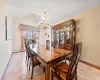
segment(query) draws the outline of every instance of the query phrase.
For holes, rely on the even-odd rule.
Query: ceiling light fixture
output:
[[[51,23],[50,23],[48,18],[46,16],[46,12],[44,12],[45,16],[43,17],[41,17],[41,22],[39,24],[40,28],[46,29],[50,27],[51,25]]]

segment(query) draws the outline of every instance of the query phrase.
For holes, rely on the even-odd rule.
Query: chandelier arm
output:
[[[51,25],[48,19],[46,19],[47,17],[46,16],[46,12],[44,12],[45,16],[44,14],[44,20],[43,18],[39,24],[40,27],[46,29],[49,27],[47,26],[51,26]]]

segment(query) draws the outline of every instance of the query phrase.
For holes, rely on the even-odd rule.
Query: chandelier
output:
[[[50,27],[51,25],[51,23],[50,23],[48,18],[46,16],[46,12],[44,12],[45,16],[43,17],[41,17],[41,22],[39,24],[40,28],[46,29]]]

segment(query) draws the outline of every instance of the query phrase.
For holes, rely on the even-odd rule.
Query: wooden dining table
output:
[[[66,56],[68,56],[71,52],[71,51],[57,48],[55,48],[51,50],[46,50],[46,46],[41,44],[34,44],[34,47],[31,43],[30,47],[33,52],[37,55],[37,58],[45,68],[45,80],[50,80],[50,67],[55,64],[59,61],[64,60]]]

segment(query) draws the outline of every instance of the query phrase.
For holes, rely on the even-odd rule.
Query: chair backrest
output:
[[[25,43],[26,53],[30,56],[35,56],[34,52],[30,49],[30,46],[29,48],[30,42],[26,40],[23,42]]]
[[[73,54],[71,58],[71,61],[69,65],[67,76],[67,80],[74,80],[72,79],[76,76],[77,70],[77,68],[78,62],[80,58],[82,47],[82,43],[79,43],[74,45]]]
[[[35,63],[34,64],[34,59],[35,57],[33,56],[36,56],[34,52],[31,50],[29,46],[27,47],[28,49],[27,50],[29,57],[30,55],[30,59],[32,62],[33,67]]]
[[[26,50],[26,54],[28,54],[28,51],[29,41],[25,40],[24,42]]]

